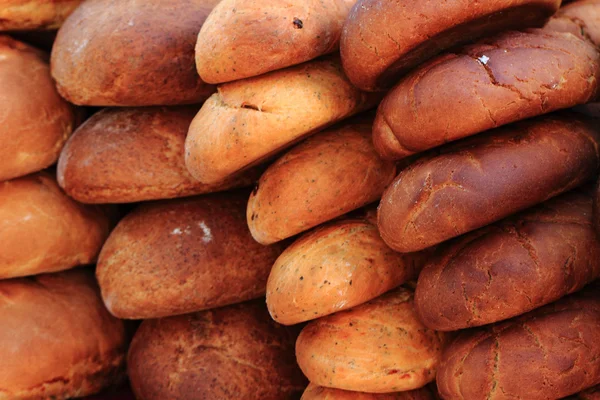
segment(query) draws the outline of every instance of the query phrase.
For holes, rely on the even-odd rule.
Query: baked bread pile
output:
[[[0,399],[66,399],[95,395],[94,399],[392,400],[494,400],[597,399],[600,388],[600,137],[600,0],[499,0],[472,1],[304,0],[13,0],[0,3],[0,302]]]

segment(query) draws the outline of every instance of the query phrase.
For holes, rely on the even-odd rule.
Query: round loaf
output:
[[[436,369],[440,360],[443,346],[446,339],[444,334],[427,329],[418,319],[414,310],[412,292],[401,288],[357,307],[321,318],[308,324],[302,331],[296,343],[296,355],[299,366],[312,383],[322,386],[355,391],[363,391],[371,393],[386,393],[416,389],[424,386],[435,378]]]
[[[250,170],[245,174],[211,185],[204,184],[195,180],[186,169],[184,159],[184,146],[188,127],[198,107],[177,107],[117,108],[105,109],[95,114],[76,130],[65,146],[59,159],[57,176],[59,184],[70,196],[84,203],[121,203],[188,196],[197,194],[220,191],[242,186],[250,186],[259,176],[259,170]]]
[[[294,341],[297,335],[287,328],[278,325],[270,319],[262,300],[213,310],[174,317],[144,321],[133,339],[128,356],[128,371],[133,390],[138,400],[179,400],[200,399],[223,400],[237,399],[254,400],[290,400],[298,397],[307,383],[294,362]]]
[[[549,20],[545,27],[547,29],[569,32],[581,37],[585,37],[592,41],[596,46],[600,46],[600,0],[579,0],[560,8],[560,9],[554,17]]]
[[[69,269],[76,266],[93,263],[110,231],[111,223],[107,215],[98,207],[78,204],[61,191],[53,177],[43,172],[0,183],[0,241],[2,248],[0,255],[0,279],[32,275]]]
[[[218,0],[180,0],[175,8],[171,0],[139,1],[135,0],[87,0],[71,14],[59,31],[52,52],[51,62],[52,74],[63,97],[75,104],[95,106],[128,106],[169,105],[199,103],[205,99],[214,91],[213,87],[203,82],[197,74],[194,59],[194,49],[196,38],[202,24]]]
[[[301,400],[434,400],[435,398],[427,387],[416,390],[392,393],[385,393],[381,394],[358,392],[348,391],[337,389],[321,387],[312,383],[306,388],[303,394]]]
[[[546,202],[521,214],[458,238],[445,246],[426,266],[420,274],[415,295],[415,306],[420,319],[425,325],[432,329],[448,331],[483,325],[520,315],[579,290],[589,283],[600,277],[600,242],[596,236],[592,222],[592,200],[590,196],[580,192],[571,192]]]
[[[372,118],[358,118],[353,121],[311,137],[288,152],[269,167],[262,176],[250,197],[247,210],[248,225],[254,238],[261,243],[268,244],[287,238],[380,199],[383,192],[396,175],[396,168],[393,162],[385,161],[380,158],[372,145],[371,136]]]
[[[598,152],[600,137],[600,128],[597,121],[575,113],[565,113],[521,122],[480,135],[441,150],[441,154],[425,157],[401,172],[384,194],[378,212],[378,226],[383,239],[392,248],[401,252],[417,251],[489,224],[578,186],[595,177],[600,163]]]
[[[7,36],[0,35],[0,139],[4,143],[0,147],[0,181],[22,176],[46,168],[56,161],[65,142],[74,129],[75,115],[73,107],[60,97],[51,78],[45,53]],[[0,14],[0,25],[2,19]]]
[[[364,90],[380,90],[388,88],[394,84],[399,77],[424,61],[446,49],[506,30],[541,26],[560,6],[561,0],[490,0],[482,2],[425,0],[409,2],[378,0],[359,0],[352,9],[343,27],[341,41],[341,51],[344,68],[351,81],[358,87]]]
[[[508,32],[461,49],[456,53],[442,55],[422,66],[403,79],[388,94],[379,106],[373,128],[373,138],[376,149],[383,156],[390,159],[397,159],[435,147],[443,144],[516,121],[585,103],[597,97],[600,74],[600,53],[592,43],[569,33],[540,30],[530,30],[525,32]],[[447,112],[450,104],[453,112]]]
[[[268,277],[271,267],[283,249],[282,245],[264,246],[254,241],[245,223],[245,206],[248,192],[233,192],[222,194],[145,204],[126,216],[113,231],[101,251],[96,272],[106,306],[112,314],[121,318],[136,319],[154,318],[185,313],[222,306],[264,296]]]
[[[125,378],[125,353],[127,345],[127,334],[123,323],[109,314],[104,307],[91,271],[76,270],[62,273],[40,275],[35,277],[0,281],[0,348],[0,400],[29,399],[64,399],[84,396],[95,393],[107,386],[117,384]]]
[[[555,399],[579,392],[600,382],[600,299],[597,287],[585,293],[572,295],[520,317],[497,325],[464,331],[445,349],[437,376],[437,383],[441,398],[471,400],[488,399],[492,400],[508,398],[518,400],[545,399]]]
[[[3,0],[0,9],[0,31],[40,30],[41,29],[57,29],[63,22],[80,4],[83,0]]]

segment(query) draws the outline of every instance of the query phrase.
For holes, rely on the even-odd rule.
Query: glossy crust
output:
[[[364,391],[371,393],[386,393],[416,389],[424,386],[435,378],[436,369],[440,360],[446,336],[428,329],[419,322],[413,307],[413,293],[405,289],[400,288],[363,305],[322,318],[308,324],[302,331],[296,343],[297,362],[304,373],[313,384],[347,390]]]
[[[108,236],[111,224],[107,215],[100,208],[80,204],[71,199],[61,191],[53,177],[49,174],[44,172],[0,183],[0,241],[2,248],[0,255],[0,279],[32,275],[63,270],[94,262],[101,247]]]
[[[3,0],[0,9],[0,31],[40,30],[41,29],[57,29],[69,15],[78,7],[82,0]]]
[[[73,107],[60,97],[51,78],[46,55],[42,52],[7,36],[0,35],[0,139],[3,143],[0,147],[0,181],[19,177],[46,168],[56,161],[63,145],[73,130],[75,123],[75,113]]]
[[[390,393],[379,394],[348,391],[337,389],[322,387],[311,383],[306,389],[303,394],[301,400],[434,400],[435,398],[428,388],[423,388],[409,391]]]
[[[551,115],[518,123],[483,134],[442,149],[441,154],[425,157],[401,172],[383,195],[378,212],[378,224],[382,237],[389,246],[398,251],[407,252],[420,250],[499,220],[578,186],[595,177],[600,161],[598,150],[600,135],[600,127],[596,121],[579,114],[564,113]]]
[[[554,17],[549,20],[545,27],[546,29],[550,29],[572,33],[578,36],[587,38],[593,42],[596,46],[600,46],[600,0],[578,0],[561,8]]]
[[[125,353],[127,345],[127,335],[123,323],[110,315],[103,306],[92,271],[78,270],[26,278],[0,281],[0,343],[0,383],[0,400],[29,399],[62,399],[85,396],[99,391],[106,386],[117,384],[125,378]]]
[[[206,101],[190,126],[186,144],[186,167],[195,178],[206,183],[220,181],[236,172],[257,164],[303,138],[347,117],[375,106],[382,96],[376,94],[367,94],[353,87],[344,75],[338,57],[329,57],[256,77],[220,85],[217,92]]]
[[[269,167],[261,177],[248,202],[247,214],[248,224],[254,238],[261,243],[268,244],[293,236],[301,232],[380,199],[385,188],[389,185],[396,175],[395,163],[382,160],[375,151],[371,141],[372,118],[357,118],[342,125],[311,137],[288,152]]]
[[[559,299],[568,294],[579,290],[600,276],[600,244],[592,225],[592,198],[581,192],[571,192],[546,202],[519,215],[461,237],[448,244],[428,263],[419,276],[415,297],[415,306],[420,319],[428,328],[445,331],[463,329],[503,320],[519,315]]]
[[[395,84],[400,76],[443,50],[506,30],[541,26],[560,6],[560,0],[489,0],[482,2],[476,2],[464,0],[452,1],[423,0],[411,2],[379,0],[359,0],[351,11],[343,27],[341,42],[341,51],[344,68],[353,84],[364,90],[380,90],[388,88]]]
[[[177,400],[200,399],[223,400],[237,399],[254,400],[290,400],[298,397],[307,383],[294,362],[293,346],[296,334],[287,328],[278,325],[270,319],[262,300],[233,306],[175,317],[144,321],[134,337],[128,356],[128,372],[137,400]]]
[[[397,159],[435,147],[443,144],[516,121],[585,103],[597,97],[600,74],[600,53],[592,43],[568,33],[543,30],[529,30],[525,32],[507,32],[459,50],[455,53],[442,55],[422,66],[406,77],[389,93],[379,106],[373,129],[373,139],[377,151],[386,158]],[[450,104],[453,112],[447,112]]]
[[[437,376],[437,383],[442,399],[509,399],[524,400],[561,398],[600,383],[600,299],[597,286],[586,292],[570,296],[520,317],[498,325],[465,331],[445,350]]]
[[[195,180],[186,169],[184,159],[184,146],[188,127],[199,107],[148,107],[146,108],[115,108],[105,109],[95,114],[73,134],[65,146],[59,159],[57,176],[59,184],[70,196],[84,203],[121,203],[160,199],[165,199],[226,190],[234,187],[249,186],[255,182],[261,174],[259,170],[250,170],[243,174],[212,185],[203,184]]]
[[[170,105],[198,103],[206,99],[215,88],[203,82],[197,74],[194,61],[194,48],[197,34],[202,24],[218,0],[179,0],[175,8],[171,0],[138,1],[134,0],[87,0],[66,20],[58,34],[53,48],[51,61],[52,75],[57,82],[58,89],[63,97],[75,104],[98,106],[129,106]]]
[[[342,26],[355,0],[223,0],[213,10],[200,31],[196,47],[196,64],[198,72],[204,81],[211,83],[220,83],[247,78],[301,63],[338,50]]]

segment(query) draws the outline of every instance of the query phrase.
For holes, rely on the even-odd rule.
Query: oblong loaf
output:
[[[564,113],[526,121],[492,131],[443,149],[440,154],[426,157],[402,171],[383,195],[378,214],[378,224],[382,237],[391,248],[402,252],[417,251],[489,224],[580,185],[596,176],[600,161],[598,151],[600,136],[600,128],[597,121],[578,114]]]
[[[3,0],[0,9],[0,31],[13,31],[51,29],[57,29],[64,21],[82,2],[82,0]]]
[[[360,91],[350,84],[342,71],[338,57],[328,57],[256,77],[220,85],[217,92],[206,101],[191,124],[186,141],[186,165],[191,174],[201,182],[210,183],[222,180],[238,171],[258,163],[309,135],[347,117],[375,106],[382,96],[375,94],[368,94]]]
[[[541,204],[516,216],[458,238],[444,247],[437,256],[430,260],[419,276],[415,297],[415,307],[421,320],[428,328],[445,331],[462,329],[487,324],[516,316],[557,300],[570,293],[577,291],[600,276],[600,242],[596,236],[592,222],[592,198],[581,192],[570,192]]]
[[[372,393],[368,393],[321,387],[312,383],[306,388],[303,394],[301,400],[434,400],[435,398],[428,388],[424,388],[408,391],[378,394]]]

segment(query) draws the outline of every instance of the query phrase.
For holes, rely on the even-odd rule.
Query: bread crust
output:
[[[306,389],[303,394],[301,400],[434,400],[435,398],[431,393],[428,388],[423,388],[409,391],[379,394],[347,391],[343,390],[323,387],[311,383]]]
[[[55,29],[61,26],[64,21],[80,4],[83,0],[3,0],[0,10],[0,31],[11,31],[51,29]]]
[[[546,29],[569,32],[577,36],[591,40],[596,46],[600,46],[600,0],[578,0],[561,7],[554,17],[549,20],[544,29]]]

